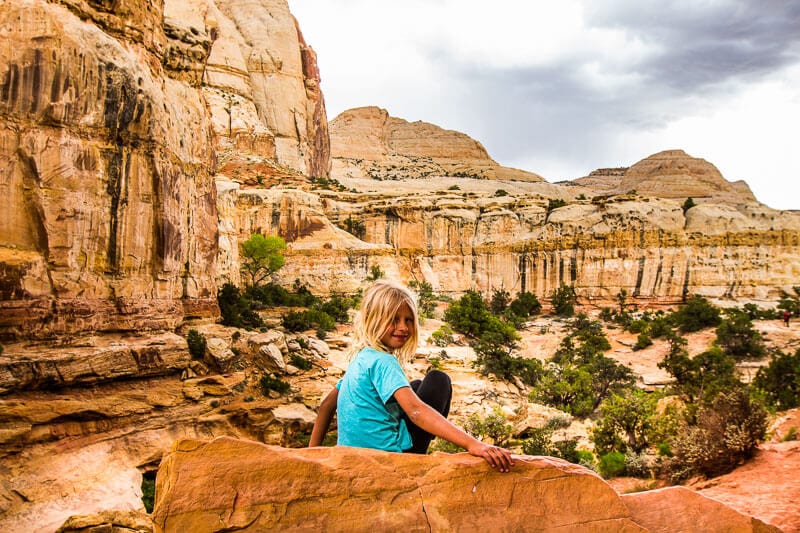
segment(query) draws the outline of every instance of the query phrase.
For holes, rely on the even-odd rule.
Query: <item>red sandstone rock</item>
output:
[[[624,495],[622,499],[628,507],[635,522],[653,533],[694,532],[744,533],[749,532],[757,533],[780,532],[781,530],[776,527],[768,525],[757,519],[740,513],[720,502],[704,496],[684,487],[668,487],[661,489]]]
[[[267,530],[362,531],[644,531],[612,488],[588,469],[553,458],[518,456],[511,473],[499,474],[480,459],[464,454],[409,455],[345,447],[301,449],[287,449],[223,437],[209,442],[190,440],[179,441],[160,466],[156,484],[156,503],[153,515],[156,531],[263,531]],[[728,518],[724,524],[746,523],[749,519],[715,502],[705,510]],[[645,516],[655,527],[667,528],[672,517]],[[767,529],[750,529],[746,531],[771,531]]]

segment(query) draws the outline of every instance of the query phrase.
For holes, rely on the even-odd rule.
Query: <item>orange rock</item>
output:
[[[622,499],[628,507],[635,522],[652,532],[693,532],[718,533],[738,532],[743,533],[752,532],[757,533],[780,532],[779,528],[766,524],[760,520],[740,513],[723,504],[684,487],[668,487],[663,489],[623,495]]]
[[[288,449],[224,437],[208,442],[186,440],[177,442],[160,467],[156,484],[156,501],[153,517],[156,531],[256,531],[281,530],[334,531],[556,531],[645,531],[633,522],[622,500],[601,478],[588,469],[553,458],[519,456],[511,473],[499,474],[480,459],[465,454],[421,456],[343,447],[300,449]]]

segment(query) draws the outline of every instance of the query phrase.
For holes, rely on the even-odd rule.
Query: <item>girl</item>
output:
[[[354,324],[353,357],[343,378],[321,403],[308,446],[320,446],[338,407],[338,445],[371,448],[397,452],[425,453],[432,438],[438,436],[466,449],[472,455],[484,458],[490,465],[502,472],[508,472],[513,463],[509,450],[481,443],[446,420],[452,392],[449,378],[444,373],[433,370],[421,381],[409,382],[401,366],[415,354],[418,343],[418,318],[414,296],[405,286],[381,279],[366,291]]]

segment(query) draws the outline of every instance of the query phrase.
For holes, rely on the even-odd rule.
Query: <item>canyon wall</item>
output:
[[[130,1],[110,7],[101,2],[5,1],[0,16],[4,45],[0,51],[0,248],[0,338],[49,337],[96,331],[149,331],[175,328],[186,317],[216,317],[218,225],[215,173],[220,162],[254,153],[274,164],[290,166],[310,175],[327,176],[329,161],[327,123],[315,55],[304,42],[285,1],[237,2]]]

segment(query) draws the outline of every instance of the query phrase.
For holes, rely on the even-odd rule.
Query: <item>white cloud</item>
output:
[[[660,150],[679,148],[714,163],[728,180],[745,179],[759,200],[776,208],[800,208],[798,160],[793,157],[793,141],[800,136],[800,66],[800,36],[791,23],[800,11],[794,4],[720,0],[688,2],[680,7],[653,1],[609,0],[601,4],[582,0],[543,1],[499,0],[489,4],[475,0],[408,0],[384,3],[373,0],[288,0],[309,44],[317,51],[329,118],[348,108],[375,104],[406,120],[422,120],[461,131],[480,140],[498,162],[538,172],[551,181],[579,177],[598,167],[629,165]]]

